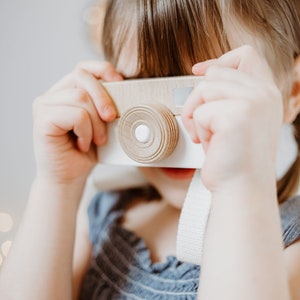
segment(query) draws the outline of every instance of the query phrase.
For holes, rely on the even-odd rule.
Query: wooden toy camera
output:
[[[99,163],[107,164],[137,166],[151,166],[166,167],[189,168],[200,168],[204,159],[204,153],[201,145],[193,143],[190,137],[183,126],[180,115],[183,105],[191,91],[200,81],[202,77],[190,76],[127,80],[117,82],[103,83],[103,85],[113,100],[118,111],[118,118],[114,121],[108,124],[108,143],[104,146],[98,148]]]

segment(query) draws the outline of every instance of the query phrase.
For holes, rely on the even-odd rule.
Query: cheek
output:
[[[153,178],[157,175],[155,174],[156,172],[156,168],[144,167],[140,167],[138,168],[139,170],[143,175],[146,179],[146,180],[150,182],[152,178]]]
[[[148,182],[152,185],[158,190],[160,191],[160,186],[163,182],[161,175],[158,169],[156,168],[146,167],[142,167],[139,169],[140,171]]]

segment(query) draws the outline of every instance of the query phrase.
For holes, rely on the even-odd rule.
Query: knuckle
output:
[[[39,109],[41,106],[42,100],[43,102],[43,97],[41,96],[39,96],[35,98],[32,103],[32,110],[33,114],[36,114]]]
[[[223,128],[228,130],[226,131],[230,131],[235,128],[244,128],[249,126],[249,120],[251,120],[254,114],[255,117],[255,110],[253,106],[254,105],[252,105],[246,101],[242,102],[244,103],[239,103],[239,105],[232,105],[228,110],[226,114],[226,119],[229,121],[225,123],[225,128]]]
[[[241,116],[240,121],[245,120],[247,120],[247,118],[243,118],[248,116],[250,116],[249,117],[256,113],[258,108],[256,104],[255,106],[255,103],[251,103],[250,101],[243,101],[240,106],[239,108]],[[237,114],[239,113],[237,112],[236,112]]]
[[[86,67],[92,64],[97,67],[104,70],[114,70],[114,68],[113,64],[108,61],[96,61],[98,60],[93,61],[83,60],[85,61],[81,61],[75,66],[74,70],[80,72],[84,71],[88,68]]]
[[[38,105],[44,101],[44,95],[40,95],[38,96],[33,100],[32,104],[34,105]]]
[[[109,62],[108,61],[105,61],[101,62],[102,66],[105,71],[110,71],[114,70],[114,69],[113,65]]]
[[[79,124],[83,124],[87,122],[89,119],[89,113],[84,109],[80,109],[78,113],[78,120],[77,120]]]
[[[35,113],[33,121],[33,128],[35,133],[39,133],[42,135],[47,135],[49,132],[49,128],[54,125],[53,120],[53,119],[51,115],[44,111],[40,111]]]
[[[76,79],[80,81],[80,80],[82,77],[86,72],[83,68],[79,67],[76,67],[74,71],[73,70],[73,75],[75,78]]]
[[[214,89],[211,89],[209,82],[205,80],[206,81],[201,82],[201,85],[198,86],[198,90],[199,94],[204,101],[206,101],[210,99],[212,94],[214,91]]]
[[[78,89],[80,88],[73,90],[74,95],[73,97],[78,101],[81,103],[85,103],[89,102],[89,96],[88,92],[83,89]]]
[[[220,67],[215,65],[211,66],[207,69],[207,71],[205,75],[205,79],[208,80],[212,80],[216,78],[218,76],[220,72]]]
[[[84,69],[84,67],[87,63],[88,62],[84,60],[79,62],[78,62],[75,67],[75,70],[80,70]]]
[[[39,105],[40,101],[41,101],[40,96],[39,96],[35,98],[32,103],[32,107],[35,108]]]
[[[252,54],[256,53],[256,51],[253,46],[252,46],[248,44],[243,46],[241,47],[243,48],[241,48],[244,53],[248,55],[254,55]]]

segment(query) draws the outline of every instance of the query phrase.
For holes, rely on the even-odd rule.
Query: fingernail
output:
[[[111,119],[116,117],[116,110],[111,106],[106,106],[104,109],[103,113],[106,119]]]
[[[194,73],[198,73],[201,69],[201,67],[202,63],[198,63],[192,66],[192,72]]]

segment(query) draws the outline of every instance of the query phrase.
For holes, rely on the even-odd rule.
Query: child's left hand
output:
[[[206,154],[206,159],[202,171],[202,178],[205,184],[212,192],[223,187],[228,187],[232,182],[234,187],[241,180],[259,180],[270,175],[275,177],[275,159],[280,127],[282,123],[282,95],[275,83],[272,72],[265,60],[251,46],[244,46],[224,54],[219,59],[211,60],[197,64],[193,68],[194,75],[205,76],[203,81],[193,91],[187,101],[182,115],[185,126],[191,135],[194,142],[203,144]]]

